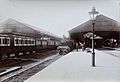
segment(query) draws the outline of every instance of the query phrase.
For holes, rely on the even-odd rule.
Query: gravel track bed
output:
[[[10,73],[14,75],[11,77],[9,77],[9,75],[8,76],[9,78],[8,78],[4,80],[1,80],[0,78],[1,82],[25,82],[23,81],[29,78],[29,77],[35,74],[43,69],[49,65],[53,62],[60,58],[61,57],[63,56],[61,55],[56,55],[50,58],[49,57],[53,55],[49,55],[50,56],[46,56],[42,58],[43,60],[44,59],[48,57],[50,59],[47,59],[44,61],[40,63],[39,63],[41,59],[38,58],[37,59],[36,58],[37,62],[34,62],[30,64],[38,63],[33,66],[32,66],[29,64],[22,67],[27,69],[25,69],[25,70],[21,72],[17,74],[17,72],[16,72],[15,76],[14,73]],[[53,51],[51,52],[50,53],[53,54],[57,54],[57,53]],[[28,65],[29,68],[27,68]],[[50,52],[47,52],[48,55],[48,53]],[[33,59],[35,60],[34,57]],[[39,56],[38,54],[37,56]],[[19,72],[19,69],[18,71]]]

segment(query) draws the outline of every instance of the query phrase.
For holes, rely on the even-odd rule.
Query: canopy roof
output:
[[[0,25],[0,33],[9,33],[14,34],[27,35],[36,35],[41,36],[41,34],[35,30],[28,26],[22,23],[10,18],[10,19],[7,20],[1,24]]]
[[[120,27],[118,22],[101,14],[96,17],[95,26],[95,31],[120,31]],[[92,22],[93,21],[89,20],[88,21],[74,28],[69,31],[70,34],[80,32],[85,32],[92,31]]]
[[[10,19],[7,20],[1,24],[0,25],[0,33],[7,33],[16,34],[25,35],[39,37],[43,36],[44,37],[48,37],[54,39],[60,39],[60,38],[51,33],[36,27],[23,23],[20,22],[10,18]]]
[[[119,40],[120,40],[120,23],[116,21],[101,14],[96,17],[95,26],[94,28],[95,32],[94,31],[95,35],[102,37],[104,39],[108,39],[113,38]],[[88,21],[70,30],[69,32],[71,39],[72,39],[76,41],[83,41],[84,38],[84,34],[91,32],[92,32],[92,27],[93,29],[92,25],[92,21],[90,20],[88,20]]]

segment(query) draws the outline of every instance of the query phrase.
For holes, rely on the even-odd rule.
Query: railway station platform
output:
[[[75,50],[65,55],[41,71],[31,77],[24,82],[120,82],[120,58],[113,56],[98,50],[95,50],[96,56],[96,67],[92,67],[92,57],[91,53],[87,53],[85,50],[84,52],[80,50],[77,51]]]

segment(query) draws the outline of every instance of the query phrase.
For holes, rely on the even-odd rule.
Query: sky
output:
[[[115,20],[120,22],[120,0],[0,0],[0,23],[1,23],[10,18],[14,19],[21,22],[32,25],[33,26],[38,27],[45,30],[50,32],[54,34],[62,37],[63,35],[68,36],[70,36],[69,35],[68,31],[85,22],[90,19],[88,12],[91,11],[92,7],[95,6],[96,10],[100,13],[98,14],[102,14]]]

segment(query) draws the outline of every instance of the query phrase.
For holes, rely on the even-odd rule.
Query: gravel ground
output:
[[[35,55],[28,55],[28,58],[27,56],[26,54],[26,58],[30,59],[29,60],[30,62],[26,61],[28,62],[23,64],[23,61],[21,65],[26,66],[26,69],[28,67],[27,66],[31,66],[31,63],[33,63],[34,65],[35,62],[38,63],[40,64],[38,64],[34,66],[29,69],[27,69],[26,70],[21,72],[18,74],[12,76],[12,77],[5,79],[7,80],[1,81],[4,82],[25,82],[23,81],[29,78],[29,77],[35,74],[43,69],[47,66],[61,57],[62,57],[62,55],[58,55],[58,52],[56,50],[50,51],[43,53],[38,54],[38,53]],[[44,59],[49,57],[53,55],[57,55],[55,56],[54,56],[47,60],[41,63],[40,63],[39,63],[42,59],[43,61]],[[19,58],[24,58],[24,62],[25,61],[25,57],[21,57]],[[34,61],[32,62],[30,61]],[[42,54],[44,55],[41,55]]]

